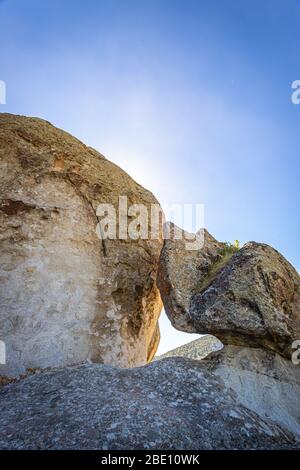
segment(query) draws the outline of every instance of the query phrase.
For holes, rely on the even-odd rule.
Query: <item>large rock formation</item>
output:
[[[149,207],[157,202],[153,195],[135,182],[123,171],[96,151],[43,120],[0,113],[0,251],[0,339],[6,342],[7,366],[0,365],[0,375],[17,375],[32,369],[75,364],[87,360],[128,367],[145,364],[155,353],[159,339],[157,321],[161,308],[160,296],[156,285],[156,275],[162,240],[100,240],[96,233],[97,219],[96,213],[99,203],[111,203],[117,210],[120,196],[127,196],[129,205],[139,203]]]
[[[274,400],[267,403],[265,416],[240,402],[240,397],[222,376],[222,372],[215,372],[215,361],[210,367],[202,362],[179,358],[171,358],[158,361],[141,368],[123,370],[97,364],[73,367],[32,376],[16,384],[9,385],[0,389],[0,397],[2,409],[0,420],[0,449],[165,449],[187,450],[214,449],[283,449],[298,448],[300,443],[296,434],[289,432],[285,425],[287,417],[276,420],[276,404]],[[243,371],[243,380],[247,380],[247,374],[253,373],[254,382],[273,386],[277,379],[263,377],[255,378],[256,371]]]
[[[160,259],[158,282],[166,312],[172,323],[179,330],[203,334],[208,333],[215,335],[225,344],[232,344],[256,347],[261,346],[277,352],[287,358],[291,358],[293,341],[300,338],[300,279],[298,274],[282,255],[269,246],[261,243],[249,242],[240,249],[236,250],[217,241],[205,230],[203,247],[198,250],[187,250],[185,241],[173,238],[165,240]]]

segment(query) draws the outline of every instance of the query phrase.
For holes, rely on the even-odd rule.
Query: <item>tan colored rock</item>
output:
[[[7,364],[0,367],[0,375],[19,375],[30,369],[52,367],[74,364],[88,360],[125,367],[144,364],[154,355],[159,339],[157,323],[161,308],[161,300],[156,284],[156,273],[162,240],[100,240],[96,234],[97,219],[96,212],[99,203],[112,203],[117,209],[120,196],[127,196],[129,205],[134,203],[145,204],[148,208],[157,202],[152,194],[139,185],[122,170],[93,149],[41,119],[0,114],[0,247],[1,251],[0,278],[0,339],[6,342]]]
[[[209,333],[215,335],[225,344],[232,344],[255,347],[263,346],[288,358],[292,357],[292,342],[300,338],[300,280],[298,274],[282,255],[268,245],[250,242],[235,253],[225,249],[224,244],[217,242],[205,230],[205,241],[203,249],[187,251],[184,240],[166,240],[161,254],[158,281],[166,311],[173,325],[179,330],[204,334]]]

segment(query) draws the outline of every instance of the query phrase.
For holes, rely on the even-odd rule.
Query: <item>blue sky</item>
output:
[[[7,83],[7,105],[0,105],[0,111],[43,117],[96,148],[154,193],[162,203],[203,203],[205,207],[205,224],[209,231],[220,240],[245,242],[251,240],[266,242],[279,250],[300,270],[299,237],[300,106],[291,103],[291,83],[300,77],[300,2],[296,0],[79,0],[0,0],[0,79]],[[163,317],[161,352],[193,337],[174,332]]]

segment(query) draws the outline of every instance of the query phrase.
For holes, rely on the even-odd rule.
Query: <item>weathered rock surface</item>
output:
[[[160,259],[158,282],[166,312],[172,323],[179,330],[203,334],[208,333],[215,335],[225,344],[233,344],[256,347],[261,346],[277,352],[287,358],[291,358],[293,341],[300,338],[300,276],[281,254],[269,246],[261,243],[249,242],[234,254],[227,250],[223,243],[219,243],[205,231],[205,242],[202,249],[187,251],[184,240],[165,240]]]
[[[157,360],[159,360],[170,357],[183,357],[196,360],[200,360],[212,353],[220,350],[223,348],[223,344],[215,337],[211,335],[204,335],[203,337],[182,345],[170,351],[154,358]]]
[[[242,404],[236,392],[228,386],[228,380],[222,378],[222,373],[214,373],[215,363],[210,367],[202,362],[179,358],[168,358],[141,368],[124,370],[97,364],[71,367],[32,376],[16,384],[9,385],[0,389],[1,408],[0,423],[0,449],[11,449],[185,449],[282,449],[299,447],[299,440],[285,428],[270,419],[266,419]],[[269,406],[277,407],[275,402],[270,401]],[[247,379],[246,371],[242,380]]]
[[[264,349],[233,346],[225,346],[223,350],[209,355],[201,361],[201,366],[221,378],[226,386],[234,390],[237,396],[238,402],[255,412],[263,419],[274,422],[288,430],[300,439],[300,367],[295,365],[290,361],[275,353]]]
[[[132,366],[144,364],[154,355],[159,339],[157,321],[161,308],[160,296],[156,285],[156,275],[162,240],[100,240],[96,234],[97,217],[96,212],[99,203],[111,203],[117,209],[120,196],[127,196],[129,205],[135,203],[144,204],[148,207],[157,202],[153,195],[139,185],[118,167],[104,158],[101,154],[43,120],[0,113],[0,257],[0,339],[6,342],[7,354],[7,366],[0,365],[0,377],[25,373],[27,369],[45,368],[79,363],[86,360],[121,366]]]
[[[194,333],[197,332],[189,314],[189,306],[191,297],[195,292],[198,285],[207,274],[211,266],[218,260],[222,260],[220,252],[224,245],[216,241],[206,230],[202,232],[203,240],[203,245],[201,249],[197,250],[187,250],[185,240],[180,238],[183,231],[173,224],[169,224],[170,228],[170,238],[164,240],[163,248],[161,253],[157,280],[166,312],[173,326],[177,329],[181,331]]]
[[[275,422],[300,438],[300,367],[279,355],[264,349],[233,346],[223,346],[221,342],[211,335],[207,335],[183,345],[156,358],[160,360],[169,357],[182,357],[201,361],[201,368],[207,370],[221,378],[227,387],[233,389],[237,395],[238,402],[255,412],[265,420]]]

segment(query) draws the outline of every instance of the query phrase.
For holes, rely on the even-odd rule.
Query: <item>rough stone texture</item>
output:
[[[201,281],[206,275],[212,265],[222,258],[219,253],[225,244],[217,242],[205,229],[202,233],[203,237],[203,247],[199,250],[187,250],[185,239],[180,237],[183,231],[173,224],[168,224],[171,228],[168,229],[170,233],[170,238],[164,240],[163,250],[161,251],[157,282],[159,287],[166,312],[173,326],[178,330],[186,332],[198,333],[189,316],[189,306],[191,297],[196,291],[197,287]],[[189,236],[188,232],[183,232],[185,236]]]
[[[172,323],[179,330],[203,334],[210,333],[216,336],[225,344],[235,344],[256,347],[262,346],[277,352],[286,357],[291,358],[293,341],[300,338],[300,280],[299,275],[283,256],[268,245],[252,242],[247,243],[236,254],[224,249],[224,244],[216,242],[206,231],[204,247],[199,250],[187,251],[183,240],[165,240],[160,259],[158,282],[166,312]]]
[[[0,418],[0,449],[174,449],[178,450],[221,449],[275,449],[298,448],[300,444],[296,437],[270,419],[266,420],[240,403],[237,394],[216,374],[200,361],[177,358],[168,358],[141,368],[124,370],[97,364],[72,367],[32,376],[16,384],[9,385],[0,389],[0,397],[2,410]]]
[[[167,357],[182,357],[201,360],[201,367],[220,377],[228,388],[232,388],[236,392],[238,401],[267,421],[271,420],[288,430],[300,438],[300,367],[295,365],[290,361],[275,353],[263,349],[234,346],[223,346],[221,342],[211,335],[206,335],[199,339],[192,341],[156,358],[158,361]]]
[[[168,352],[156,357],[155,359],[159,360],[170,357],[183,357],[196,360],[200,360],[212,353],[220,350],[223,348],[223,344],[215,337],[211,335],[205,335],[205,336],[185,344]]]
[[[300,367],[295,365],[290,361],[275,353],[264,349],[235,346],[225,346],[223,350],[213,353],[202,360],[201,365],[222,379],[226,387],[230,387],[236,392],[238,401],[267,421],[274,422],[288,430],[300,439]]]
[[[7,366],[0,366],[0,377],[26,373],[27,369],[45,368],[79,363],[86,360],[127,367],[144,364],[154,355],[159,339],[157,321],[161,308],[161,302],[156,283],[156,275],[162,240],[100,240],[95,233],[97,223],[96,210],[100,203],[112,203],[117,209],[120,195],[127,196],[129,205],[135,203],[148,205],[158,203],[153,195],[139,185],[118,167],[104,158],[101,154],[43,120],[0,113],[0,254],[0,338],[7,343]]]

